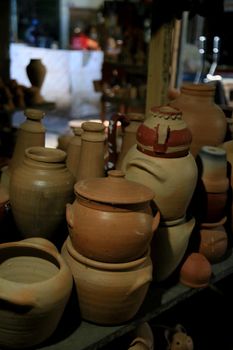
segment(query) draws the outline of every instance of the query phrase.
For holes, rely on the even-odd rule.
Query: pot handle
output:
[[[154,233],[156,230],[160,222],[160,213],[158,210],[156,214],[153,218],[152,225],[152,232]]]
[[[5,305],[3,306],[7,309],[11,309],[17,312],[25,312],[25,309],[29,310],[35,307],[36,307],[36,301],[34,297],[30,291],[25,289],[23,289],[19,290],[19,287],[14,285],[16,284],[10,281],[5,281],[2,277],[0,280],[0,304]]]
[[[67,205],[66,203],[66,220],[68,224],[69,227],[72,228],[73,228],[73,223],[74,225],[73,218],[73,213],[72,204],[68,203]]]
[[[147,264],[149,265],[143,268],[143,273],[138,274],[137,279],[136,277],[135,282],[134,284],[127,293],[128,296],[135,292],[136,291],[144,285],[152,281],[152,264]]]

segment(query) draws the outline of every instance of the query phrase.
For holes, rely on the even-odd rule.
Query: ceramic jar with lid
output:
[[[158,211],[153,219],[150,203],[155,194],[147,187],[125,179],[123,171],[117,170],[112,170],[108,172],[108,177],[82,180],[77,182],[74,187],[76,198],[73,204],[67,204],[66,217],[73,246],[79,253],[91,259],[110,263],[131,261],[138,258],[147,251],[154,233],[159,223],[160,215]]]
[[[65,163],[66,155],[64,151],[57,149],[42,147],[31,147],[26,149],[23,164],[16,168],[11,177],[10,186],[10,199],[13,216],[17,226],[20,231],[23,238],[35,236],[41,236],[48,239],[55,238],[56,233],[65,219],[66,203],[70,202],[73,198],[73,187],[75,180],[71,173],[68,170]]]
[[[192,134],[192,142],[190,150],[195,158],[201,147],[205,145],[218,146],[223,142],[226,134],[227,126],[227,121],[224,113],[220,107],[214,102],[214,98],[216,87],[214,83],[202,84],[187,83],[182,85],[180,90],[181,92],[179,96],[169,103],[172,106],[178,108],[182,111],[183,119],[186,123]]]
[[[63,258],[52,243],[42,238],[32,238],[20,241],[0,244],[0,347],[14,349],[33,347],[48,339],[53,333],[58,325],[70,296],[73,284],[72,273]]]

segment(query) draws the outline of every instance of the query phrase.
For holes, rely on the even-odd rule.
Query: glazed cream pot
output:
[[[66,211],[66,216],[71,240],[74,247],[79,253],[91,259],[99,261],[111,263],[132,261],[140,257],[148,250],[151,240],[160,220],[160,214],[158,210],[154,218],[151,212],[150,203],[154,196],[153,191],[145,186],[132,181],[125,180],[123,171],[117,170],[110,170],[107,178],[95,178],[78,181],[75,186],[75,190],[76,198],[73,204],[67,204]]]

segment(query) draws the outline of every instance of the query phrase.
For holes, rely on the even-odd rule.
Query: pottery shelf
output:
[[[67,315],[64,315],[58,328],[53,337],[43,345],[37,348],[43,350],[74,350],[96,350],[108,345],[111,342],[135,329],[140,323],[152,320],[167,310],[190,297],[205,289],[201,288],[192,289],[179,283],[168,288],[159,286],[158,284],[152,283],[150,287],[145,300],[138,313],[131,321],[119,326],[99,326],[83,321],[75,328],[74,324],[75,314],[71,316],[68,310]],[[219,263],[212,265],[212,277],[210,283],[212,285],[225,278],[233,273],[233,251],[230,251],[225,260]],[[68,335],[64,335],[65,329],[69,329]],[[71,306],[72,312],[74,312],[74,307]],[[73,331],[69,328],[69,327],[73,327]]]

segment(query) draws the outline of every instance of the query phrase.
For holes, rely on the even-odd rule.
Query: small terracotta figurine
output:
[[[193,342],[192,338],[188,335],[187,334],[184,328],[179,324],[177,324],[174,329],[170,330],[167,329],[165,332],[165,336],[167,340],[168,344],[167,350],[193,350],[194,348]]]

